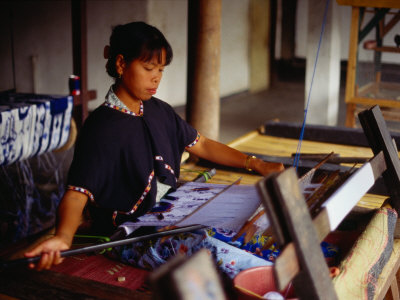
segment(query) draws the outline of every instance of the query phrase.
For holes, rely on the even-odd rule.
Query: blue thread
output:
[[[324,30],[326,23],[328,9],[330,0],[327,0],[325,9],[324,14],[321,31],[318,46],[316,57],[314,64],[314,67],[308,97],[306,107],[304,111],[304,117],[302,126],[298,145],[296,150],[296,154],[294,159],[293,166],[296,170],[297,172],[298,166],[298,162],[299,164],[301,145],[303,140],[306,122],[311,93],[315,74],[318,59],[319,55],[320,47],[322,42],[322,38],[324,31]]]

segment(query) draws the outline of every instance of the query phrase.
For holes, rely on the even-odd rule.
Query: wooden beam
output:
[[[356,70],[357,60],[358,35],[359,33],[359,19],[360,13],[358,7],[352,7],[351,26],[350,30],[349,49],[347,68],[346,82],[345,95],[345,102],[350,103],[355,95]],[[346,127],[355,127],[354,104],[349,104],[347,105],[346,120]]]
[[[383,176],[386,186],[391,198],[391,203],[398,213],[400,212],[400,163],[398,153],[395,147],[392,139],[388,131],[379,106],[375,106],[370,109],[362,112],[359,115],[360,122],[363,128],[371,148],[375,155],[382,151],[384,152],[387,167],[387,171],[383,173]]]
[[[365,147],[369,147],[368,141],[361,128],[336,127],[323,125],[306,125],[306,129],[304,133],[304,140],[307,140],[320,142],[356,146]],[[284,122],[269,121],[260,129],[261,133],[266,135],[287,138],[298,139],[301,131],[301,124],[297,124]],[[390,132],[391,136],[396,142],[398,149],[400,149],[400,132]]]
[[[346,5],[358,7],[368,7],[387,8],[400,8],[400,2],[397,0],[378,0],[380,1],[374,0],[337,0],[338,5]]]
[[[88,115],[88,101],[96,99],[97,95],[96,91],[88,91],[88,82],[87,59],[87,19],[86,0],[82,0],[78,1],[71,1],[72,32],[73,60],[73,73],[80,77],[80,95],[74,96],[74,105],[73,116],[76,122],[78,129],[80,129],[84,121]]]

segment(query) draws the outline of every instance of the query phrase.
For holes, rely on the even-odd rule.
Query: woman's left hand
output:
[[[249,166],[251,169],[264,176],[274,172],[279,172],[284,170],[284,167],[282,163],[268,162],[262,160],[257,158],[252,158],[249,162]]]

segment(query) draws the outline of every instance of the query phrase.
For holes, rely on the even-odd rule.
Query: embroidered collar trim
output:
[[[144,112],[143,103],[144,102],[140,101],[140,107],[139,114],[137,114],[131,111],[115,94],[113,90],[113,89],[112,85],[106,96],[105,101],[103,105],[119,111],[133,116],[143,116]]]

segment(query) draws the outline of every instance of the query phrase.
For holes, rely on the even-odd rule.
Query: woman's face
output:
[[[134,101],[146,100],[150,99],[156,92],[161,80],[163,71],[165,67],[166,53],[163,48],[160,63],[157,56],[155,56],[149,61],[145,62],[138,59],[133,60],[130,64],[123,63],[122,68],[122,74],[118,88],[123,89]]]

